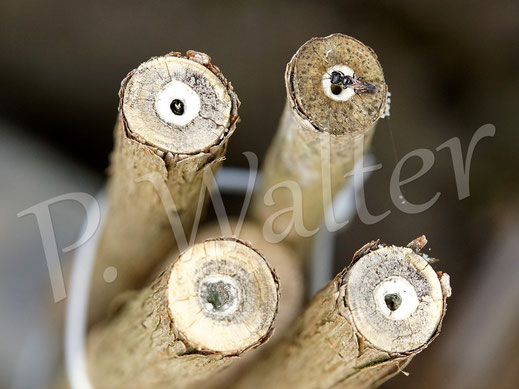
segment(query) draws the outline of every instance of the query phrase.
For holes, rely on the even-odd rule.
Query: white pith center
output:
[[[182,126],[186,125],[194,119],[199,113],[201,104],[199,95],[188,85],[177,80],[171,80],[156,97],[155,102],[155,108],[158,115],[162,120],[172,124]],[[174,100],[180,100],[183,104],[184,112],[179,115],[174,113],[171,108],[171,105]]]
[[[419,299],[413,286],[405,278],[398,276],[393,276],[386,279],[377,286],[374,291],[374,298],[378,308],[384,316],[393,320],[403,320],[409,317],[413,313],[415,312],[419,304]],[[399,305],[393,311],[388,305],[388,299],[393,301],[395,296],[398,296]]]
[[[341,93],[335,95],[332,91],[331,75],[333,71],[341,72],[345,76],[354,76],[354,72],[351,68],[346,65],[335,65],[327,69],[322,78],[322,85],[325,95],[331,99],[337,101],[343,102],[349,100],[356,92],[351,88],[343,88],[342,86],[338,85],[341,89]]]

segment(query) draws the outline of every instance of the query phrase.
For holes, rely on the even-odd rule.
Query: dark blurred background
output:
[[[119,83],[128,72],[152,56],[191,49],[208,53],[233,85],[241,101],[241,121],[228,149],[226,166],[248,166],[241,152],[255,151],[261,159],[274,134],[285,100],[283,76],[287,61],[308,38],[338,32],[349,34],[373,48],[381,61],[392,96],[391,117],[380,121],[371,150],[384,168],[373,173],[366,186],[368,210],[375,215],[390,209],[391,214],[381,222],[370,226],[356,220],[338,237],[337,270],[347,264],[355,250],[376,237],[388,243],[403,244],[424,233],[429,240],[429,254],[442,260],[437,266],[451,275],[454,292],[441,336],[408,367],[409,378],[402,374],[385,384],[384,388],[515,388],[519,386],[519,261],[518,152],[517,112],[519,84],[519,3],[511,0],[450,2],[426,1],[375,2],[301,1],[280,2],[240,1],[201,2],[187,1],[53,1],[3,0],[0,4],[0,207],[1,213],[0,302],[4,313],[0,319],[0,387],[25,387],[14,378],[19,340],[25,337],[23,323],[31,319],[30,313],[15,316],[29,298],[22,280],[28,272],[46,273],[41,241],[33,219],[16,219],[16,213],[53,196],[72,191],[87,191],[94,195],[104,181],[117,109]],[[424,213],[409,215],[395,208],[389,195],[389,179],[398,160],[416,148],[428,148],[435,153],[435,165],[427,174],[402,189],[408,201],[421,204],[440,191],[438,203]],[[496,135],[477,144],[470,167],[470,197],[459,201],[450,152],[434,149],[452,137],[460,138],[464,154],[475,131],[487,122],[496,126]],[[80,212],[61,210],[64,227],[57,227],[58,246],[68,245],[84,217]],[[412,176],[421,166],[414,159],[407,162],[402,177]],[[48,280],[33,290],[44,290],[52,302]]]

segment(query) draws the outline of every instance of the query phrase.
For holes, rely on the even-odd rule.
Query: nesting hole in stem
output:
[[[183,115],[185,110],[184,103],[184,102],[178,99],[174,99],[171,103],[170,106],[171,110],[174,114],[179,116]]]
[[[227,313],[237,306],[238,295],[238,291],[232,283],[224,280],[209,280],[202,283],[200,291],[202,300],[206,309],[212,313],[218,313],[223,314]]]
[[[343,90],[341,86],[336,84],[331,84],[330,89],[333,95],[339,95],[342,91]]]
[[[398,294],[388,294],[384,296],[384,300],[386,304],[386,305],[390,311],[396,311],[401,306],[402,300],[401,296]]]

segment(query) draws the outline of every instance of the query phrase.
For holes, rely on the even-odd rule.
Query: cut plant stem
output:
[[[111,320],[93,327],[88,337],[87,350],[90,378],[96,388],[184,388],[206,379],[230,364],[239,355],[262,344],[270,337],[278,305],[278,278],[263,257],[249,245],[233,238],[217,238],[196,244],[178,256],[169,269],[161,273],[150,286],[130,296]]]
[[[385,110],[388,90],[384,80],[383,72],[375,54],[371,49],[355,39],[341,34],[334,34],[324,38],[313,38],[299,49],[287,66],[285,77],[287,101],[276,136],[268,151],[262,172],[263,176],[262,184],[253,202],[253,212],[258,221],[265,222],[265,232],[270,240],[279,241],[287,235],[289,240],[301,247],[298,243],[302,237],[311,235],[321,222],[334,196],[346,183],[355,163],[371,140],[377,121]],[[377,90],[373,94],[351,88],[332,84],[331,75],[333,71],[367,82]]]
[[[304,298],[304,282],[302,274],[298,265],[299,261],[298,254],[287,244],[283,242],[279,243],[271,243],[265,240],[263,235],[261,226],[254,222],[249,220],[245,221],[240,227],[238,232],[236,219],[230,219],[230,228],[237,234],[236,237],[251,244],[255,248],[265,257],[269,264],[276,272],[280,279],[280,304],[279,311],[275,320],[275,325],[276,331],[274,337],[275,338],[286,329],[300,311],[302,307]],[[223,231],[217,221],[202,226],[197,232],[196,241],[201,242],[212,237],[222,235]]]
[[[185,250],[193,222],[201,213],[199,198],[204,191],[203,178],[205,169],[217,170],[223,159],[228,141],[235,128],[239,102],[230,84],[205,54],[189,50],[185,57],[178,53],[171,53],[165,56],[153,58],[142,64],[123,80],[120,92],[119,114],[115,129],[115,147],[111,157],[108,197],[109,209],[98,247],[91,286],[90,323],[103,316],[111,299],[124,289],[140,287],[149,274],[175,246]],[[107,268],[115,268],[118,277],[108,284],[102,275]]]
[[[267,358],[257,362],[232,388],[314,388],[369,388],[376,387],[400,371],[438,335],[446,308],[446,298],[450,295],[449,276],[443,273],[436,273],[429,264],[428,258],[412,248],[380,245],[375,241],[366,245],[355,254],[352,264],[337,275],[333,281],[315,296],[308,307],[284,339],[276,345]]]
[[[274,322],[275,330],[272,337],[266,345],[242,355],[228,368],[203,383],[205,388],[227,388],[230,382],[234,382],[238,376],[249,369],[254,363],[271,349],[289,327],[300,312],[304,301],[304,283],[298,255],[286,242],[274,243],[267,242],[262,233],[262,226],[252,221],[245,221],[238,231],[236,220],[230,220],[230,226],[239,239],[248,242],[263,254],[280,279],[280,299],[279,310]],[[213,236],[222,235],[222,230],[217,221],[203,226],[197,233],[197,241],[202,241]]]

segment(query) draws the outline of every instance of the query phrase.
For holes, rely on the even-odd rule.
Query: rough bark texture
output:
[[[231,86],[216,67],[210,63],[210,58],[202,53],[188,52],[186,58],[175,52],[163,57],[153,58],[130,73],[121,84],[119,115],[115,129],[115,147],[111,157],[110,178],[108,185],[109,209],[98,247],[91,288],[90,323],[102,317],[110,300],[121,291],[130,288],[140,287],[151,271],[177,243],[183,251],[182,242],[176,242],[171,223],[180,221],[183,231],[188,236],[196,216],[200,195],[203,190],[203,176],[205,169],[217,170],[223,160],[229,138],[235,129],[239,102]],[[185,102],[185,114],[176,116],[168,104],[177,98]],[[110,266],[114,266],[118,272],[116,280],[108,285],[103,278],[103,271]],[[178,122],[177,118],[186,119],[185,115],[189,115],[187,123]]]
[[[356,253],[352,265],[341,272],[330,284],[317,294],[293,328],[266,359],[260,361],[232,388],[313,388],[369,388],[376,387],[403,369],[415,355],[424,349],[439,332],[446,306],[445,299],[451,294],[447,274],[434,273],[426,258],[409,248],[379,245],[375,242],[371,242]],[[401,277],[409,282],[419,301],[418,305],[407,316],[397,320],[390,316],[404,313],[411,303],[405,299],[408,290],[398,289],[402,294],[401,306],[387,313],[376,297],[377,287],[391,281],[395,277]],[[362,300],[365,305],[356,307],[349,305]],[[363,279],[364,289],[358,289],[358,279]],[[361,316],[368,317],[368,321],[357,321]],[[374,337],[373,328],[377,328],[378,332]],[[373,267],[375,261],[379,265]]]
[[[253,201],[253,215],[262,222],[267,221],[265,232],[271,241],[280,241],[287,232],[289,240],[297,242],[301,237],[302,226],[309,230],[317,229],[334,194],[348,181],[346,175],[352,171],[356,159],[362,156],[362,150],[370,143],[376,123],[386,108],[387,90],[382,69],[374,52],[368,47],[353,38],[340,34],[334,34],[327,37],[311,39],[299,49],[287,66],[285,77],[287,101],[275,139],[267,153],[262,172],[263,182]],[[339,95],[328,94],[330,69],[339,66],[347,66],[353,70],[355,75],[379,88],[376,93],[355,93],[350,99],[342,99],[343,94],[348,93],[345,88]],[[301,206],[291,190],[286,189],[282,183],[289,181],[301,188]],[[293,216],[296,224],[290,225]],[[272,190],[276,190],[272,199]],[[274,189],[280,184],[281,189]]]
[[[229,365],[236,356],[265,342],[270,336],[278,302],[278,288],[276,276],[262,256],[248,245],[233,238],[223,238],[205,241],[192,247],[180,255],[170,268],[158,276],[150,286],[134,294],[110,321],[98,324],[88,335],[87,355],[91,380],[95,388],[181,388],[193,386]],[[224,284],[232,285],[233,291],[220,287]],[[212,287],[212,293],[206,293]]]

